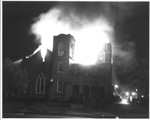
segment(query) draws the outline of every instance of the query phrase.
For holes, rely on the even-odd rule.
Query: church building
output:
[[[72,101],[72,100],[77,102],[84,101],[92,101],[94,102],[98,100],[105,99],[109,99],[112,95],[112,61],[111,48],[111,44],[110,43],[106,44],[104,48],[97,57],[97,61],[96,64],[92,65],[84,65],[76,63],[74,59],[74,54],[75,44],[76,42],[73,36],[69,34],[68,35],[64,34],[61,34],[57,36],[54,36],[53,41],[53,50],[51,51],[47,49],[47,53],[44,62],[42,59],[40,51],[33,55],[28,58],[24,58],[21,63],[23,68],[24,68],[28,71],[29,75],[28,76],[29,82],[25,86],[26,89],[23,91],[23,95],[26,97],[33,99],[51,100],[58,101]]]

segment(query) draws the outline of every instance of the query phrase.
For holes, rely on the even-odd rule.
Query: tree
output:
[[[26,70],[22,69],[20,66],[20,64],[13,62],[8,58],[6,58],[3,62],[3,98],[6,99],[10,98],[11,97],[19,98],[21,93],[22,93],[24,85],[25,84],[28,82],[27,79],[27,74]]]
[[[140,91],[138,92],[145,93],[148,97],[149,87],[149,64],[147,60],[145,59],[140,59],[140,60],[136,62],[136,64],[126,71],[128,72],[125,73],[126,79],[126,83],[129,85],[133,86],[133,87],[138,89]]]

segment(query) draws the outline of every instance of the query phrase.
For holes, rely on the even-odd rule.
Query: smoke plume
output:
[[[127,41],[122,44],[118,43],[119,40],[117,39],[116,34],[116,30],[118,25],[123,25],[124,19],[128,17],[131,17],[134,12],[135,5],[134,3],[120,2],[60,2],[60,3],[52,8],[47,12],[46,13],[42,13],[39,17],[35,19],[35,23],[31,26],[31,32],[36,36],[37,42],[40,38],[42,44],[51,50],[52,50],[53,40],[53,36],[56,35],[63,33],[66,34],[71,34],[75,37],[77,44],[77,46],[82,43],[81,47],[77,47],[76,49],[84,50],[84,46],[88,45],[88,42],[90,42],[88,47],[87,48],[91,47],[92,45],[96,47],[96,45],[97,44],[102,44],[102,41],[105,42],[111,42],[114,50],[113,51],[113,56],[117,56],[120,59],[117,65],[123,65],[125,69],[127,66],[128,68],[129,63],[134,60],[134,58],[135,50],[134,52],[135,45],[133,41],[127,42]],[[80,39],[78,39],[81,34],[85,36],[91,34],[92,37],[89,37],[90,39],[83,38],[79,40]],[[85,51],[84,52],[84,53],[93,54],[96,52],[91,49],[89,52]],[[84,32],[83,32],[86,27],[88,31],[89,32],[84,34]],[[95,41],[94,40],[94,39],[98,39],[98,41]],[[101,37],[101,36],[104,36],[102,40]],[[95,35],[98,38],[94,38]],[[94,44],[94,41],[96,44]],[[79,53],[82,51],[78,52]]]

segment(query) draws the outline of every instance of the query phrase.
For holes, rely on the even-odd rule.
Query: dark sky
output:
[[[8,57],[13,60],[15,60],[19,59],[24,56],[31,54],[38,46],[34,41],[35,38],[34,35],[29,34],[29,31],[31,26],[34,22],[34,18],[39,16],[42,13],[46,13],[49,9],[58,4],[58,2],[11,2],[3,1],[2,4],[3,5],[2,12],[3,13],[2,18],[2,26],[3,24],[2,32],[3,38],[2,36],[3,42],[3,58]],[[139,2],[141,3],[134,2],[136,3],[132,3],[132,10],[131,8],[132,14],[125,18],[121,12],[119,17],[123,17],[121,23],[120,20],[121,18],[118,19],[118,21],[116,20],[115,24],[116,42],[120,44],[124,44],[129,41],[133,41],[135,45],[135,49],[136,57],[139,58],[149,58],[149,2]],[[120,10],[119,7],[129,7],[122,4],[121,5],[117,5],[117,8],[115,8],[116,14]],[[129,11],[125,11],[129,13],[131,12]]]
[[[50,3],[44,2],[9,2],[3,1],[3,42],[3,57],[8,57],[13,60],[15,60],[19,59],[24,56],[27,55],[31,54],[38,46],[34,41],[35,37],[29,33],[31,25],[33,24],[34,20],[34,18],[39,16],[41,13],[46,12],[53,6],[57,3],[51,2]]]

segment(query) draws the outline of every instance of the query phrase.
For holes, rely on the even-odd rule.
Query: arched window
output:
[[[79,86],[78,85],[74,85],[73,88],[72,93],[73,91],[73,96],[78,96],[79,94]]]
[[[99,63],[105,63],[105,51],[103,49],[101,52],[100,50],[99,59]]]
[[[36,80],[36,92],[35,90],[36,94],[45,94],[45,87],[46,75],[45,74],[41,72],[38,76]]]
[[[89,86],[84,86],[83,89],[85,97],[85,99],[89,99],[90,95],[90,90]]]
[[[97,93],[96,86],[92,86],[91,91],[91,98],[96,98]]]
[[[58,46],[58,56],[63,56],[64,54],[64,45],[61,41]]]
[[[28,83],[24,83],[23,88],[23,94],[27,94],[28,87]]]
[[[62,92],[62,81],[59,79],[57,82],[57,92]]]
[[[63,72],[63,63],[58,63],[57,71],[59,72]]]
[[[104,98],[105,92],[105,91],[104,87],[99,87],[99,96],[100,98]]]

